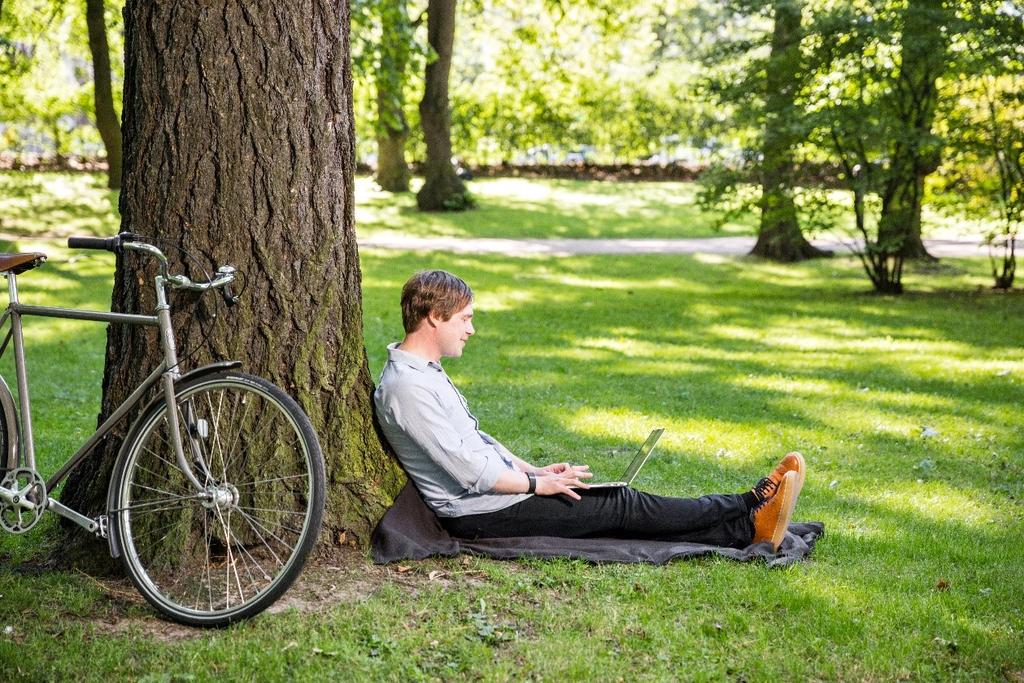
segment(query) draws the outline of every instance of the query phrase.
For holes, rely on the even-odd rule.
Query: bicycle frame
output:
[[[0,320],[0,328],[10,318],[11,326],[0,348],[0,357],[13,339],[19,405],[21,441],[16,466],[36,471],[30,400],[25,358],[22,317],[29,316],[60,318],[157,327],[164,356],[163,360],[142,383],[99,427],[69,460],[45,482],[46,493],[50,492],[79,464],[125,415],[138,405],[151,388],[163,380],[163,398],[169,407],[175,405],[175,384],[181,376],[166,289],[168,279],[162,273],[155,277],[157,303],[155,316],[29,305],[20,303],[15,273],[8,273],[9,305]],[[177,464],[198,492],[205,489],[193,472],[185,456],[178,424],[178,410],[168,410],[167,415]],[[106,538],[105,515],[97,519],[91,519],[47,496],[47,508],[102,537]],[[0,486],[0,494],[9,504],[10,492]],[[228,363],[217,366],[238,364]]]

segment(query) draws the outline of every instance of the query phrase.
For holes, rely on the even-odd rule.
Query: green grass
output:
[[[116,213],[118,192],[107,189],[105,174],[5,172],[0,174],[0,235],[6,238],[45,235],[64,237],[75,235],[113,235],[119,230],[119,220]]]
[[[421,267],[445,267],[465,277],[476,290],[477,331],[463,358],[445,362],[487,430],[530,461],[587,460],[597,472],[615,474],[644,433],[657,424],[669,430],[636,486],[657,493],[687,495],[747,488],[789,447],[804,451],[810,469],[796,518],[825,521],[827,533],[808,562],[780,570],[713,559],[657,566],[591,565],[572,561],[499,562],[470,558],[409,563],[410,570],[374,567],[360,554],[338,568],[318,567],[293,595],[316,603],[313,611],[287,610],[216,632],[193,632],[164,625],[121,584],[104,584],[78,573],[26,570],[24,560],[46,543],[45,529],[0,542],[0,639],[0,667],[14,679],[283,680],[332,677],[388,680],[470,678],[761,680],[1015,680],[1024,674],[1024,587],[1019,579],[1024,531],[1024,352],[1019,341],[1024,295],[991,293],[983,260],[950,260],[936,272],[907,274],[908,296],[875,297],[852,258],[786,267],[733,258],[597,256],[551,259],[367,251],[362,252],[365,328],[371,369],[379,374],[386,344],[401,335],[397,298],[404,278]],[[102,325],[38,320],[27,325],[35,411],[45,468],[94,425],[105,336]],[[26,302],[108,304],[110,259],[90,257],[69,265],[68,254],[52,244],[18,242],[16,248],[46,247],[52,261],[20,279]]]
[[[360,176],[355,182],[357,232],[362,239],[397,233],[419,237],[540,238],[651,238],[664,239],[754,235],[758,217],[753,214],[715,229],[711,215],[700,211],[694,203],[698,185],[691,182],[638,183],[510,178],[478,179],[469,184],[479,206],[476,210],[459,213],[423,213],[416,209],[414,192],[396,194],[380,191],[370,177]],[[17,237],[115,234],[119,228],[116,217],[117,193],[107,190],[103,174],[31,173],[0,173],[0,236]],[[923,220],[926,237],[950,239],[976,238],[992,226],[976,221],[934,211],[926,207]],[[837,226],[834,236],[849,238],[852,222],[848,211],[832,217]],[[844,202],[844,194],[835,192],[834,201]],[[413,180],[413,191],[422,183],[418,178]]]
[[[647,183],[618,183],[591,181],[503,178],[474,180],[469,186],[479,205],[478,209],[461,213],[423,213],[416,209],[414,192],[394,194],[378,190],[370,177],[356,179],[356,217],[358,234],[365,237],[383,232],[395,232],[418,236],[533,238],[686,238],[753,234],[755,222],[727,223],[719,232],[713,228],[711,220],[694,205],[696,184],[683,182]],[[413,190],[420,184],[416,178]]]

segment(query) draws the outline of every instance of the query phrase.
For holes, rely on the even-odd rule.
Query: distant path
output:
[[[359,239],[360,248],[372,248],[417,251],[442,251],[460,253],[495,253],[516,256],[544,255],[553,256],[567,256],[583,254],[697,254],[742,255],[749,253],[755,242],[755,237],[723,237],[680,239],[527,239],[436,237],[417,237],[393,234]],[[924,243],[931,254],[937,257],[985,256],[988,252],[986,246],[978,240],[925,239]],[[814,246],[840,253],[850,253],[850,247],[835,240],[813,240]],[[1024,243],[1018,240],[1018,248],[1024,249]]]

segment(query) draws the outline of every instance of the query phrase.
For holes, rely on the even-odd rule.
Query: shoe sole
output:
[[[796,484],[796,491],[798,496],[801,490],[802,491],[806,475],[806,463],[804,458],[801,453],[794,451],[787,454],[787,456],[795,456],[798,462],[798,468],[790,471],[795,471],[798,475],[798,480]]]
[[[783,496],[782,508],[776,522],[771,539],[773,550],[777,552],[785,536],[799,493],[799,472],[790,477],[790,472],[785,476],[790,478],[790,486],[785,486],[783,491],[777,494]]]

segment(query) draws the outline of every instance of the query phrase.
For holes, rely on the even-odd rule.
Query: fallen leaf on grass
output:
[[[935,585],[935,589],[940,591],[944,591],[950,589],[950,582],[944,578],[940,578]]]
[[[319,648],[314,647],[312,650],[312,654],[317,655],[328,657],[334,657],[338,655],[338,652],[334,651],[325,651]]]
[[[401,574],[409,572],[413,570],[412,566],[399,565],[397,568],[397,572]]]
[[[446,575],[446,572],[438,570],[432,570],[428,575],[428,581],[435,581],[441,578]]]
[[[282,648],[282,652],[290,650],[295,648],[299,646],[298,645],[297,641],[292,640],[294,641],[290,641]]]

